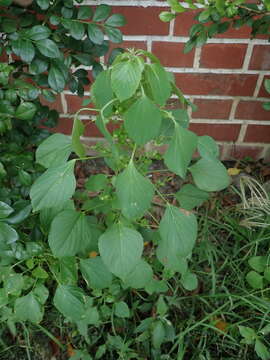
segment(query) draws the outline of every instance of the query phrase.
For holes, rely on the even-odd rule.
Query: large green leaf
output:
[[[219,191],[225,188],[230,184],[230,180],[229,176],[225,167],[219,160],[210,158],[203,158],[189,168],[192,174],[196,186],[202,190],[207,191]]]
[[[73,123],[72,136],[72,148],[75,153],[80,157],[81,157],[85,156],[86,152],[85,148],[80,139],[84,132],[84,125],[81,120],[77,117],[76,116]]]
[[[114,92],[119,100],[123,101],[133,96],[137,89],[141,80],[143,68],[145,67],[139,58],[132,58],[132,59],[124,62],[120,62],[114,65],[113,64],[111,77],[112,81],[112,87]]]
[[[102,289],[110,286],[113,278],[111,272],[109,272],[107,268],[104,264],[101,258],[102,257],[98,257],[86,259],[81,259],[80,262],[80,269],[82,273],[83,277],[88,284],[90,288]]]
[[[185,178],[188,166],[191,160],[197,146],[197,136],[192,132],[186,129],[181,127],[177,124],[175,124],[175,129],[174,134],[167,150],[164,156],[165,163],[171,171],[183,178]]]
[[[43,310],[40,303],[39,302],[33,292],[31,292],[24,296],[17,299],[16,299],[14,307],[14,312],[17,320],[22,321],[31,321],[31,322],[36,324],[40,322],[42,320],[43,316]]]
[[[60,206],[64,202],[71,198],[75,190],[76,184],[75,176],[73,172],[74,170],[75,160],[72,160],[64,164],[57,167],[50,168],[37,179],[32,186],[30,192],[30,196],[32,203],[33,210],[36,211],[46,208],[54,207],[55,206]]]
[[[62,203],[58,206],[56,206],[49,208],[42,209],[40,212],[40,223],[43,231],[47,233],[49,231],[51,223],[56,216],[61,212],[64,210],[68,210],[69,209],[73,210],[75,209],[73,201],[70,199]]]
[[[22,60],[28,63],[30,63],[33,59],[35,55],[35,49],[31,41],[27,39],[22,39],[20,38],[17,40],[12,41],[12,49],[16,55],[21,57]]]
[[[36,154],[36,161],[40,164],[47,168],[54,166],[58,166],[66,162],[70,155],[72,150],[71,141],[70,137],[63,134],[53,134],[42,142],[37,149]]]
[[[116,190],[117,196],[119,200],[121,209],[124,216],[130,219],[138,218],[144,215],[145,211],[151,206],[151,201],[153,197],[155,189],[152,183],[145,177],[140,174],[135,167],[133,161],[131,161],[127,167],[121,174],[117,176],[116,185]]]
[[[98,5],[93,16],[93,21],[99,22],[104,20],[109,16],[111,12],[111,8],[110,6],[105,4]]]
[[[105,22],[105,23],[107,26],[118,27],[124,26],[126,23],[126,18],[121,14],[112,14]]]
[[[45,39],[43,40],[39,40],[35,42],[35,43],[37,47],[41,53],[43,55],[50,58],[56,58],[60,57],[60,52],[55,42],[49,39]]]
[[[54,256],[58,257],[73,256],[80,252],[85,252],[91,245],[91,224],[88,219],[88,218],[84,213],[73,210],[64,210],[56,216],[52,222],[48,240],[49,244]]]
[[[78,321],[82,319],[86,311],[85,304],[85,296],[82,290],[76,286],[68,285],[59,285],[56,290],[53,301],[56,308],[66,317],[74,321]]]
[[[145,68],[145,75],[147,83],[147,86],[149,86],[154,101],[160,105],[163,106],[165,105],[171,93],[171,86],[166,71],[160,64],[156,63],[152,64],[147,64]]]
[[[159,230],[161,236],[161,240],[158,245],[157,252],[158,258],[164,266],[168,267],[176,271],[179,271],[179,267],[181,267],[183,259],[190,255],[195,243],[197,235],[197,221],[194,214],[183,211],[176,207],[169,205],[166,209],[165,213],[161,221]]]
[[[21,120],[31,120],[35,114],[37,109],[35,104],[30,102],[24,102],[20,104],[16,110],[15,115],[15,117]]]
[[[53,65],[51,65],[48,76],[48,82],[51,88],[57,92],[59,92],[59,93],[63,91],[65,87],[65,78],[62,72],[57,66]]]
[[[187,184],[183,186],[182,186],[180,190],[176,193],[175,197],[179,202],[181,207],[187,210],[191,210],[195,207],[200,205],[209,198],[209,193],[202,190],[198,188],[191,184]]]
[[[123,40],[122,32],[117,28],[112,27],[108,26],[105,26],[104,29],[106,34],[111,42],[116,43],[121,43]]]
[[[153,271],[151,267],[145,260],[141,259],[130,273],[127,274],[123,280],[125,285],[130,287],[133,288],[144,288],[147,283],[150,282],[153,276]]]
[[[109,270],[118,277],[123,278],[135,268],[141,257],[143,249],[143,239],[141,235],[136,231],[130,228],[126,227],[121,224],[116,224],[111,227],[103,234],[101,236],[99,240],[99,248],[102,260]]]
[[[127,131],[130,137],[139,145],[143,145],[154,138],[159,135],[162,118],[161,113],[157,106],[146,96],[142,96],[128,109],[124,116],[124,124]]]

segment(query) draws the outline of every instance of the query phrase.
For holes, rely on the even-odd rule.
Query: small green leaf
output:
[[[99,239],[99,249],[102,259],[104,263],[111,272],[115,275],[121,278],[125,278],[126,274],[130,273],[135,268],[141,257],[143,249],[143,239],[140,234],[136,231],[130,228],[126,227],[121,224],[117,224],[109,228]]]
[[[126,24],[126,20],[124,16],[121,14],[112,14],[105,22],[105,23],[107,26],[118,27],[124,26]]]
[[[265,269],[269,261],[267,256],[254,256],[250,258],[249,257],[248,263],[252,269],[258,272],[263,272]]]
[[[258,356],[263,360],[269,360],[270,358],[270,353],[266,346],[258,339],[256,339],[255,344],[255,351]]]
[[[7,204],[1,201],[0,202],[0,219],[2,219],[8,217],[13,211],[14,213],[14,209],[13,209]]]
[[[263,276],[254,271],[250,271],[246,276],[246,279],[250,286],[255,289],[262,289],[263,287]]]
[[[173,137],[165,154],[164,159],[165,163],[171,171],[183,178],[185,178],[188,166],[191,160],[197,146],[197,136],[192,132],[186,129],[181,127],[177,124],[175,124],[175,129]]]
[[[151,202],[155,191],[154,187],[150,180],[140,174],[135,167],[133,161],[130,161],[127,167],[121,174],[117,176],[116,183],[116,193],[120,203],[120,205],[123,215],[129,219],[139,218],[143,216],[146,210],[151,206]]]
[[[85,184],[85,188],[90,191],[100,191],[104,189],[105,189],[109,182],[108,178],[106,175],[102,174],[98,174],[96,175],[91,175],[90,177]]]
[[[43,40],[39,40],[35,42],[35,43],[37,47],[43,56],[44,55],[45,57],[54,58],[59,58],[60,56],[60,52],[55,42],[49,39],[45,39]]]
[[[70,155],[72,150],[71,141],[70,137],[63,134],[53,134],[42,142],[37,149],[36,154],[36,162],[42,165],[47,168],[52,167],[59,166],[65,163],[68,159]]]
[[[230,179],[226,169],[222,163],[216,159],[208,158],[202,158],[188,169],[191,171],[196,186],[202,190],[207,191],[219,191],[225,189],[230,183]]]
[[[100,4],[96,9],[93,17],[93,21],[98,22],[105,20],[109,15],[111,12],[111,8],[110,6],[105,4]]]
[[[124,101],[134,95],[140,83],[144,66],[142,62],[141,62],[139,58],[133,58],[127,61],[116,63],[112,68],[111,78],[111,82],[112,88],[117,97],[120,101]]]
[[[123,301],[121,301],[116,303],[115,304],[115,315],[121,318],[128,318],[130,317],[130,313],[128,305]]]
[[[15,115],[18,119],[23,120],[31,120],[35,114],[37,110],[36,106],[34,103],[28,102],[24,102],[20,104],[16,110]]]
[[[18,238],[18,234],[15,229],[3,222],[0,222],[0,249],[2,250],[6,249],[7,245],[9,245],[17,241],[19,237]]]
[[[104,28],[105,32],[107,35],[110,41],[114,43],[121,43],[123,40],[122,34],[120,30],[116,28],[112,27],[106,26]]]
[[[30,192],[30,197],[32,202],[33,210],[36,211],[46,208],[55,207],[59,206],[64,202],[68,200],[73,194],[75,190],[76,184],[75,176],[73,172],[74,170],[75,160],[71,160],[65,164],[55,167],[50,168],[37,179],[32,186]]]
[[[52,64],[49,71],[48,78],[48,82],[51,88],[57,92],[59,93],[63,91],[65,87],[66,82],[62,72],[61,71],[58,67]]]
[[[163,323],[159,320],[158,320],[154,323],[152,333],[152,342],[153,346],[155,349],[159,349],[164,341],[165,339],[165,334],[166,336],[165,329]]]
[[[52,222],[48,240],[49,241],[49,245],[55,257],[75,256],[78,252],[86,252],[91,245],[92,232],[91,225],[87,216],[86,216],[81,212],[73,210],[64,210],[56,216]]]
[[[53,301],[56,308],[67,318],[73,321],[77,321],[81,320],[84,316],[86,311],[85,304],[85,296],[82,290],[76,286],[68,285],[58,285],[57,289],[55,293]]]
[[[167,11],[164,11],[160,13],[159,16],[160,20],[164,22],[169,22],[175,18],[176,16],[175,14]]]
[[[33,291],[31,292],[25,296],[16,299],[14,307],[14,311],[16,318],[20,321],[29,321],[36,324],[40,322],[42,322],[41,321],[43,317],[43,310],[40,303],[39,303],[34,294]]]
[[[76,21],[71,21],[71,25],[69,29],[70,30],[70,34],[73,38],[77,40],[81,40],[83,38],[85,31],[85,27],[83,23]]]
[[[184,288],[189,291],[194,291],[198,286],[198,280],[196,275],[187,271],[186,273],[182,275],[181,280],[181,282]]]
[[[270,93],[270,79],[266,79],[264,82],[264,86],[267,92]]]
[[[193,185],[191,184],[187,184],[182,186],[180,190],[175,194],[176,199],[179,201],[181,207],[189,211],[193,209],[194,207],[199,206],[204,202],[209,199],[209,193],[199,189]]]
[[[43,10],[47,10],[48,9],[50,5],[49,0],[37,0],[37,3],[39,7]]]
[[[27,37],[28,37],[33,41],[43,40],[48,38],[50,36],[51,32],[51,30],[47,27],[43,25],[38,25],[31,27],[27,32]]]
[[[104,264],[100,256],[97,257],[88,259],[81,259],[80,262],[80,269],[82,273],[83,277],[89,286],[90,287],[96,289],[100,289],[107,288],[111,285],[113,277]]]
[[[124,125],[130,137],[139,145],[144,145],[149,141],[157,137],[160,131],[161,123],[162,119],[160,109],[147,97],[142,95],[136,102],[131,105],[124,115]]]
[[[252,344],[256,338],[256,334],[254,330],[252,328],[244,326],[238,326],[239,330],[239,331],[241,335],[245,340],[247,344]]]
[[[93,11],[91,7],[87,6],[80,6],[78,10],[78,13],[77,18],[83,20],[90,19],[92,17],[93,13]]]
[[[84,125],[80,119],[76,116],[73,123],[72,136],[72,146],[73,150],[80,158],[85,156],[86,152],[85,148],[80,139],[84,132]]]
[[[95,44],[100,45],[103,43],[104,39],[104,35],[102,31],[99,26],[92,23],[91,23],[89,24],[88,25],[88,30],[87,28],[89,39]]]

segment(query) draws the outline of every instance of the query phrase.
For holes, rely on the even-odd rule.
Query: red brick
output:
[[[68,135],[70,135],[72,131],[73,122],[73,118],[64,118],[60,117],[57,126],[52,130],[53,132],[62,133]]]
[[[240,101],[237,107],[236,111],[235,118],[239,119],[256,120],[270,120],[270,112],[263,109],[262,104],[263,106],[263,102],[259,101]]]
[[[59,95],[56,96],[56,101],[52,102],[47,101],[43,96],[40,96],[40,100],[43,105],[47,106],[51,109],[57,110],[60,113],[64,112],[63,111],[61,100],[61,96]]]
[[[270,126],[266,125],[248,125],[248,126],[244,140],[246,142],[253,142],[257,143],[258,142],[265,143],[269,143],[270,141]]]
[[[236,29],[231,26],[230,27],[227,31],[221,34],[218,34],[214,37],[217,38],[236,38],[234,39],[241,38],[250,38],[251,30],[251,28],[250,27],[245,25],[238,29]]]
[[[232,145],[226,145],[227,151],[227,158],[230,159],[234,158],[235,159],[242,159],[246,157],[249,157],[255,160],[261,159],[263,150],[263,146],[242,145],[238,145],[234,144]]]
[[[160,60],[162,64],[162,65],[170,67],[191,67],[193,66],[194,54],[194,50],[185,55],[183,52],[184,47],[185,43],[163,42],[153,42],[152,51]]]
[[[191,123],[190,128],[190,130],[195,132],[198,136],[208,135],[214,138],[215,140],[220,141],[236,141],[238,137],[241,125],[235,124],[217,124],[197,123]]]
[[[93,104],[89,104],[85,106],[82,106],[82,102],[87,99],[89,99],[89,96],[80,97],[76,95],[65,95],[65,97],[67,104],[67,113],[72,114],[76,113],[76,112],[82,108],[94,108],[94,106]],[[90,112],[85,111],[83,114],[95,115],[96,113],[97,112],[89,111]]]
[[[232,102],[232,100],[224,100],[202,99],[195,99],[193,104],[197,105],[198,109],[198,110],[192,113],[192,118],[211,119],[227,119],[229,118]]]
[[[270,68],[270,46],[268,45],[254,45],[253,51],[252,54],[250,61],[249,69],[254,70],[269,70]]]
[[[257,82],[258,75],[248,74],[223,74],[205,73],[201,74],[197,73],[180,73],[175,75],[177,85],[185,94],[192,95],[216,95],[239,96],[252,96]]]
[[[162,22],[159,18],[159,14],[163,11],[167,11],[167,8],[161,7],[148,7],[146,8],[142,6],[113,6],[113,13],[120,13],[126,17],[127,24],[120,29],[124,35],[169,35],[169,23]]]
[[[237,68],[242,68],[246,52],[247,45],[241,44],[207,44],[202,47],[200,62],[200,67],[205,68],[226,68],[230,69]]]
[[[270,97],[270,94],[266,91],[264,86],[264,82],[266,79],[270,79],[270,76],[264,76],[264,78],[259,91],[258,96],[261,97]]]

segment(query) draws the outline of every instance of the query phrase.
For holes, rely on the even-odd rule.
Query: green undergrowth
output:
[[[46,307],[44,320],[38,325],[20,323],[14,336],[3,322],[1,327],[0,359],[51,359],[52,355],[57,359],[173,359],[179,360],[234,359],[269,359],[270,337],[270,322],[269,317],[270,307],[269,292],[270,288],[267,279],[257,287],[245,277],[254,267],[254,261],[260,256],[267,256],[269,252],[270,229],[266,227],[260,228],[247,228],[238,224],[244,219],[239,209],[240,199],[231,186],[227,191],[213,197],[202,207],[196,210],[199,224],[199,233],[190,266],[192,271],[198,278],[198,287],[192,291],[185,290],[178,276],[171,277],[168,273],[168,280],[162,285],[158,293],[143,290],[125,289],[117,280],[106,290],[93,290],[90,295],[94,304],[89,315],[92,323],[84,335],[84,329],[72,325],[60,315],[51,304]],[[152,254],[152,245],[146,242],[144,251],[151,259],[151,263],[157,275],[159,265]],[[233,199],[233,205],[227,206],[228,199]],[[83,279],[79,280],[80,285],[84,288]]]

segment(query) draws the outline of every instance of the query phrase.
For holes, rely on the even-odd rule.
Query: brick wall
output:
[[[266,112],[260,105],[269,98],[263,87],[263,82],[270,68],[270,46],[264,38],[249,40],[249,28],[245,27],[238,30],[231,29],[211,40],[202,48],[198,48],[187,54],[183,54],[183,47],[188,38],[188,30],[193,22],[194,12],[186,13],[178,17],[171,24],[161,22],[158,17],[159,13],[166,9],[166,1],[126,0],[106,0],[108,1],[87,0],[82,4],[96,5],[100,3],[106,3],[113,6],[113,12],[121,13],[126,16],[128,23],[122,29],[124,36],[124,42],[121,46],[147,49],[157,55],[165,67],[174,73],[178,85],[182,90],[198,107],[198,112],[190,113],[191,119],[191,129],[199,135],[207,134],[214,137],[220,143],[223,158],[240,158],[244,156],[250,156],[254,158],[268,157],[268,145],[270,141],[270,112]],[[70,113],[74,113],[81,105],[82,99],[75,96],[66,90],[59,98],[56,108],[61,111],[61,122],[58,129],[66,133],[70,131],[72,124]],[[88,128],[87,136],[92,138],[101,136],[94,128]]]

